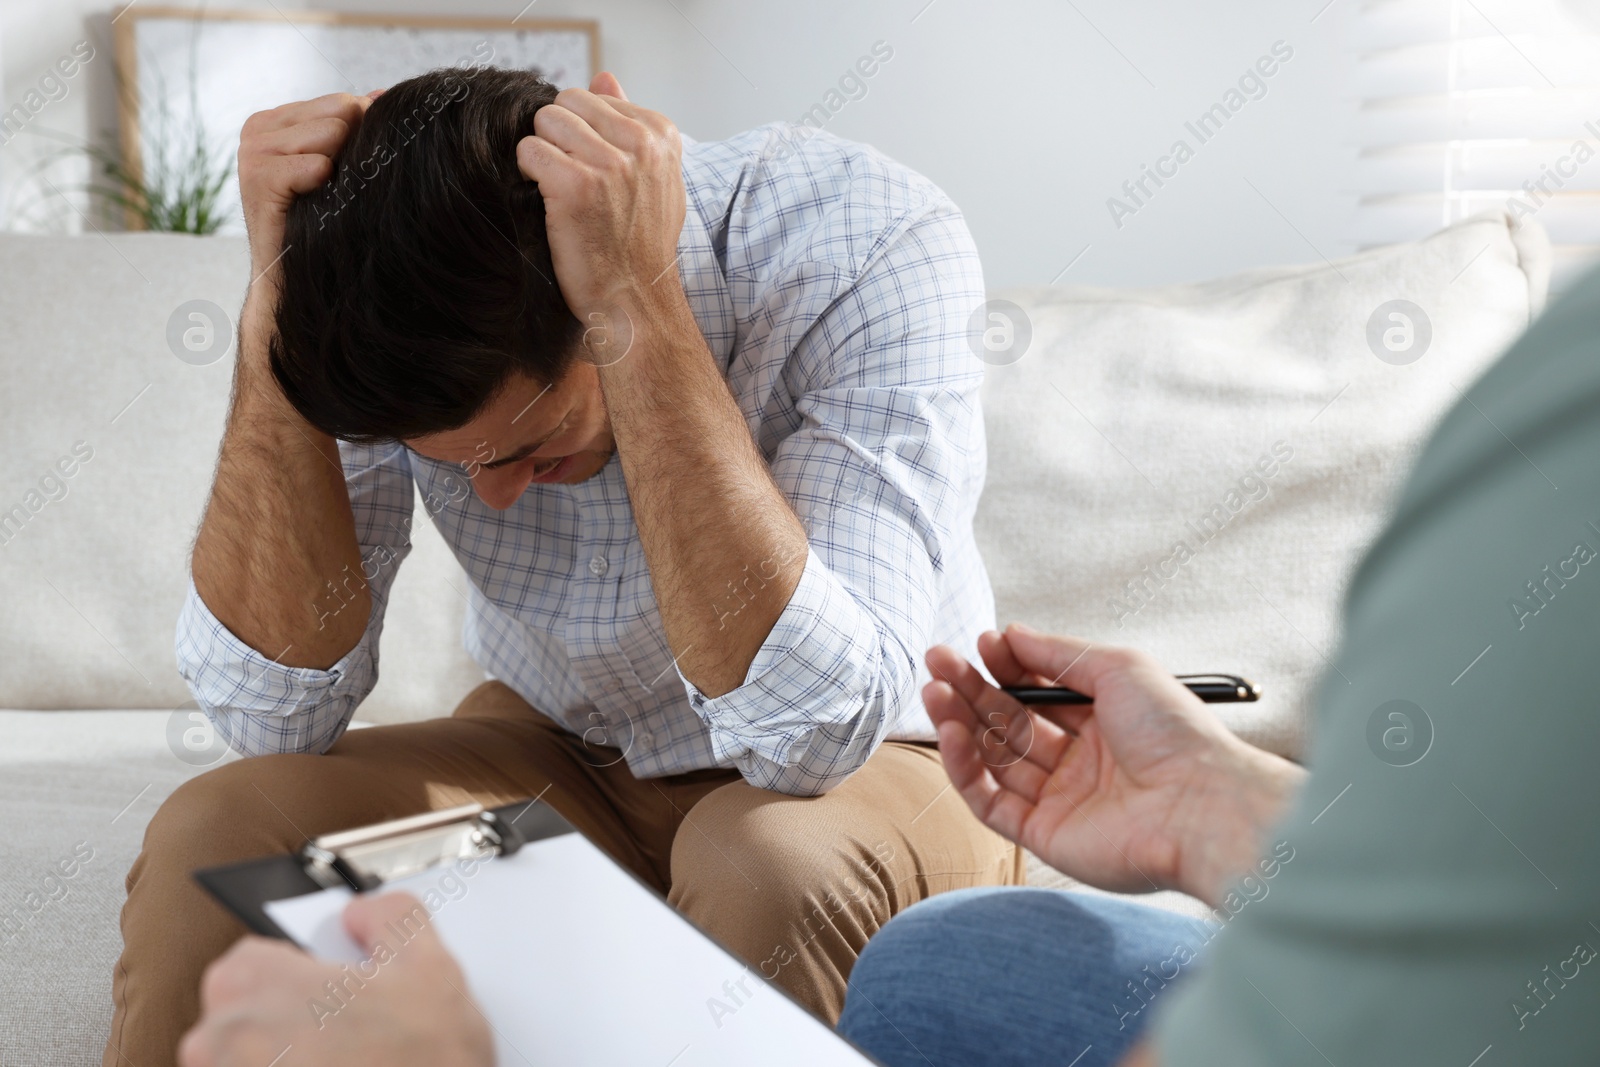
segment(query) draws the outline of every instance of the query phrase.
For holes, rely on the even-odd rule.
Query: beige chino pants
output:
[[[711,770],[647,780],[634,778],[620,753],[589,746],[538,712],[502,683],[489,681],[467,696],[452,718],[350,731],[324,755],[274,755],[235,761],[189,781],[166,801],[148,826],[141,854],[130,870],[121,922],[125,948],[113,975],[114,1019],[104,1067],[169,1067],[180,1037],[198,1019],[198,986],[204,968],[247,931],[193,882],[194,869],[296,849],[310,836],[470,802],[493,806],[540,795],[585,835],[666,896],[672,905],[831,1024],[841,1011],[851,966],[869,938],[894,915],[932,894],[972,886],[1020,883],[1024,876],[1022,852],[981,825],[951,787],[932,745],[889,741],[851,778],[819,798],[792,797],[751,787],[732,770]]]

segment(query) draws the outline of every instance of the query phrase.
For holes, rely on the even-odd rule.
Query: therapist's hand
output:
[[[1133,650],[1098,646],[1013,625],[1003,633],[985,633],[978,649],[991,675],[1004,686],[1066,686],[1094,697],[1094,705],[1025,707],[987,682],[976,668],[945,645],[930,650],[926,659],[935,680],[923,689],[924,702],[938,728],[940,750],[953,783],[980,820],[1074,878],[1105,889],[1130,892],[1177,888],[1213,903],[1257,860],[1268,830],[1286,808],[1305,773],[1293,763],[1240,741],[1201,701],[1151,658]]]
[[[345,927],[367,952],[370,962],[358,967],[320,963],[288,943],[248,936],[206,969],[201,988],[202,1019],[183,1039],[178,1052],[179,1067],[265,1067],[279,1061],[299,1067],[494,1067],[494,1049],[486,1021],[471,999],[459,966],[442,945],[416,897],[400,893],[357,897],[344,912]]]

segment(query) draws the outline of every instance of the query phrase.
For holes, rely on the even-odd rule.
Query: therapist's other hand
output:
[[[202,1018],[184,1038],[178,1052],[179,1067],[263,1067],[281,1058],[300,1067],[494,1067],[494,1046],[484,1017],[471,999],[460,968],[439,940],[425,910],[413,895],[358,896],[344,911],[345,927],[368,954],[369,961],[356,967],[319,962],[285,942],[248,936],[207,968],[201,985]]]
[[[1154,660],[1135,650],[1094,646],[1078,638],[1051,636],[1014,623],[1004,633],[988,632],[979,638],[979,652],[991,675],[1005,686],[1066,686],[1094,697],[1093,706],[1024,706],[988,683],[978,670],[946,645],[930,649],[926,659],[934,678],[923,690],[924,702],[938,729],[940,750],[952,781],[980,820],[1064,872],[1090,885],[1126,893],[1176,888],[1213,902],[1257,860],[1267,831],[1283,812],[1305,774],[1300,767],[1237,739],[1206,706]]]

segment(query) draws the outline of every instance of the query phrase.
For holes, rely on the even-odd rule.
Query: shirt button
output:
[[[639,735],[636,740],[640,749],[647,751],[653,746],[653,734],[646,732]]]
[[[597,554],[588,562],[588,568],[591,574],[597,577],[604,576],[608,570],[608,563],[603,555]]]

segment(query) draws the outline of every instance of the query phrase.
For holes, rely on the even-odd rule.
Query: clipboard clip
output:
[[[307,842],[297,856],[308,877],[324,888],[348,887],[360,892],[371,891],[387,883],[452,861],[513,855],[525,842],[524,836],[504,814],[504,809],[486,809],[476,803],[319,836]]]

